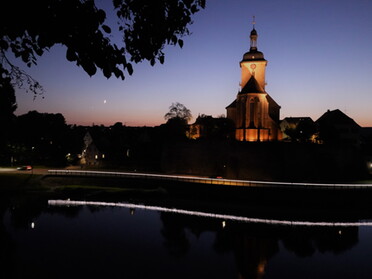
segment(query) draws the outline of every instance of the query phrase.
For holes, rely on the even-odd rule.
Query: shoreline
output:
[[[301,219],[321,218],[333,220],[343,219],[352,220],[356,218],[363,219],[372,218],[372,189],[360,189],[352,191],[348,189],[341,190],[319,189],[307,190],[303,188],[299,189],[273,189],[250,187],[233,187],[225,188],[220,185],[209,185],[185,183],[164,183],[164,181],[157,181],[134,179],[119,179],[72,177],[56,177],[37,174],[18,174],[16,171],[16,175],[9,174],[5,175],[0,174],[0,192],[5,200],[9,197],[26,199],[41,199],[46,201],[51,199],[96,201],[111,202],[128,202],[173,208],[181,208],[187,210],[198,210],[208,212],[214,212],[218,214],[239,214],[257,217]],[[14,184],[5,185],[6,180]]]

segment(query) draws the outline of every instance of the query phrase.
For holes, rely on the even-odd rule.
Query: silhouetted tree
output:
[[[173,119],[178,119],[183,121],[186,123],[192,119],[192,115],[190,110],[186,108],[183,104],[176,102],[177,103],[172,103],[172,104],[169,108],[169,112],[165,114],[164,118],[168,121],[172,120]]]
[[[311,141],[311,139],[315,134],[317,129],[315,123],[311,121],[307,120],[302,120],[294,127],[285,129],[285,132],[293,142],[307,142]]]
[[[183,46],[182,36],[189,34],[188,25],[192,23],[191,16],[205,6],[205,0],[113,0],[110,9],[108,1],[101,2],[93,0],[73,0],[65,1],[53,0],[27,1],[16,0],[3,2],[1,6],[2,15],[0,19],[0,69],[2,73],[0,79],[10,78],[15,85],[22,86],[26,81],[29,90],[36,94],[42,93],[42,87],[22,70],[14,65],[6,56],[10,52],[20,59],[29,67],[37,63],[37,58],[56,44],[60,44],[66,47],[66,59],[75,63],[91,76],[96,74],[97,69],[101,69],[105,77],[109,78],[113,75],[118,78],[124,79],[124,71],[132,75],[133,70],[130,62],[137,63],[147,59],[153,66],[156,61],[164,62],[163,48],[167,44]],[[113,42],[112,31],[122,37],[121,43],[117,44]],[[113,20],[106,21],[106,14],[114,9]]]
[[[188,128],[188,121],[192,119],[192,115],[190,110],[186,108],[183,104],[177,102],[172,104],[169,108],[169,112],[165,114],[164,118],[168,121],[166,123],[163,127],[165,128],[164,135],[167,140],[179,140],[186,139],[186,132]]]
[[[184,256],[189,252],[190,246],[190,242],[186,235],[185,228],[182,218],[179,218],[179,216],[167,213],[162,213],[160,217],[163,224],[163,229],[162,227],[161,233],[164,238],[164,245],[172,256],[178,257],[180,258]]]
[[[11,79],[5,76],[4,78],[0,79],[0,128],[1,132],[0,141],[0,162],[5,163],[10,162],[10,149],[9,145],[12,135],[12,128],[15,122],[15,118],[14,112],[17,107],[14,89],[11,84]],[[0,68],[0,77],[4,76],[4,71]]]
[[[16,134],[14,144],[19,151],[18,156],[21,161],[23,160],[29,163],[35,163],[51,165],[60,165],[66,163],[67,145],[68,127],[62,114],[40,113],[36,111],[31,111],[26,114],[17,117]]]
[[[7,122],[14,117],[14,113],[17,107],[14,88],[12,87],[11,80],[8,76],[7,78],[6,75],[2,69],[0,67],[0,76],[5,77],[0,79],[0,121],[5,122],[3,123]]]

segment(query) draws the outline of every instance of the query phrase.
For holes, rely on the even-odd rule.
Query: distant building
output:
[[[80,163],[81,165],[92,166],[97,166],[102,165],[106,158],[107,143],[103,143],[108,140],[102,135],[98,135],[92,136],[92,130],[91,132],[87,131],[83,139],[84,143],[83,151],[82,151]]]
[[[316,142],[316,133],[317,131],[315,122],[309,117],[287,117],[280,121],[280,129],[282,133],[282,141],[297,141]]]
[[[189,129],[187,134],[189,139],[227,139],[234,138],[234,125],[231,120],[224,117],[215,118],[209,115],[202,114],[198,116],[194,124],[189,125]]]
[[[361,138],[361,127],[351,118],[342,112],[338,109],[330,111],[330,109],[320,117],[316,122],[318,127],[319,135],[319,139],[321,143],[332,144],[338,144],[359,145]]]
[[[226,107],[227,113],[227,118],[232,120],[235,125],[235,138],[240,141],[271,141],[281,139],[281,134],[279,126],[279,122],[280,106],[270,96],[265,90],[265,73],[267,62],[264,58],[263,53],[257,50],[257,40],[258,34],[253,26],[250,36],[250,48],[249,52],[245,53],[240,63],[241,71],[241,89],[238,93],[236,98],[230,105]]]
[[[367,145],[372,147],[372,127],[364,127],[362,128],[361,129],[361,137],[363,144]],[[371,152],[372,154],[372,149]]]

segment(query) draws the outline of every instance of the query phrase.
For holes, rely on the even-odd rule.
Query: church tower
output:
[[[255,28],[255,22],[253,22],[253,28],[250,34],[250,50],[243,55],[243,59],[240,63],[241,71],[241,78],[240,89],[235,100],[227,107],[227,118],[231,119],[235,124],[235,139],[242,141],[270,141],[280,139],[279,116],[280,106],[273,100],[265,90],[265,72],[267,63],[262,52],[258,51],[257,44],[258,33]]]

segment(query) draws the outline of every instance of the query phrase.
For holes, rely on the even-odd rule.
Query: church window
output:
[[[254,123],[255,107],[255,101],[253,97],[252,99],[251,97],[249,106],[250,120],[250,125],[249,123],[250,128],[254,128],[255,127]]]

